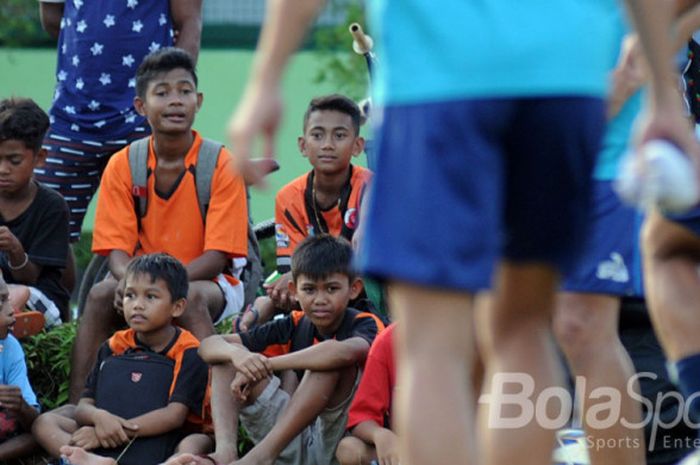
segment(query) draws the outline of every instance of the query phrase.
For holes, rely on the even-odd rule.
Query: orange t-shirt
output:
[[[293,180],[282,188],[278,193],[275,200],[275,215],[278,270],[286,271],[290,265],[290,258],[297,245],[307,237],[319,232],[314,226],[315,218],[310,218],[309,211],[313,211],[307,202],[311,197],[311,171]],[[347,206],[342,212],[339,204],[325,211],[321,210],[316,211],[328,227],[323,231],[337,237],[343,232],[343,225],[350,235],[358,228],[360,210],[367,184],[371,178],[372,172],[365,168],[351,165],[352,173],[349,180],[348,191],[343,193],[347,195]]]
[[[195,139],[185,158],[185,171],[167,199],[155,192],[155,175],[147,176],[148,206],[139,231],[132,193],[132,180],[128,157],[128,147],[114,154],[109,161],[102,178],[95,217],[92,251],[96,254],[107,255],[113,250],[122,250],[131,255],[165,252],[187,264],[209,250],[223,252],[230,258],[247,256],[247,231],[248,217],[246,192],[243,180],[233,169],[231,155],[224,147],[220,153],[212,179],[210,201],[206,217],[206,226],[201,220],[194,176],[188,167],[195,165],[202,140],[198,132],[194,131]],[[151,173],[155,173],[156,160],[152,136],[149,144],[148,167]]]

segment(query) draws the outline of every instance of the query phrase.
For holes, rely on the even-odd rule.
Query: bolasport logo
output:
[[[488,411],[488,427],[492,429],[520,429],[535,421],[541,428],[559,430],[570,426],[575,406],[578,412],[573,427],[580,428],[584,425],[595,430],[605,430],[619,423],[626,429],[650,428],[650,438],[647,446],[651,451],[660,439],[666,445],[670,439],[665,433],[682,422],[692,429],[700,429],[700,424],[693,421],[689,406],[694,402],[700,402],[700,393],[696,393],[686,399],[676,391],[658,393],[655,398],[647,398],[639,393],[639,383],[641,379],[655,380],[659,377],[653,372],[640,372],[628,380],[625,392],[612,387],[598,387],[588,391],[586,377],[576,377],[573,395],[568,389],[558,386],[545,387],[535,396],[536,383],[531,375],[520,372],[496,373],[492,378],[491,392],[482,394],[477,402]],[[632,438],[612,440],[588,438],[586,440],[587,447],[598,449],[618,447],[641,447]],[[638,403],[645,413],[641,418],[626,418],[621,411],[625,397]],[[674,418],[661,418],[660,411],[674,401],[678,406]]]

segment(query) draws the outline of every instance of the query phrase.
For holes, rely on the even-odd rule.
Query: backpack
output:
[[[151,173],[147,166],[149,143],[149,136],[130,143],[128,156],[132,180],[132,193],[137,220],[138,229],[141,230],[141,219],[146,213],[148,205],[148,199],[147,180]],[[196,165],[185,168],[192,173],[195,179],[199,207],[203,223],[206,223],[206,216],[209,204],[211,192],[211,183],[218,159],[222,144],[212,140],[203,138],[199,151]],[[263,270],[259,245],[252,226],[252,221],[249,214],[248,223],[248,251],[246,264],[241,271],[239,278],[244,286],[244,308],[254,300],[263,277]],[[245,190],[249,201],[250,197],[248,190]]]

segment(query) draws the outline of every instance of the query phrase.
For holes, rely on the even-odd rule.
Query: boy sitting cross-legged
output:
[[[239,419],[256,445],[238,464],[271,464],[276,461],[291,464],[328,464],[332,462],[336,446],[343,435],[347,419],[347,411],[357,383],[361,367],[375,337],[384,327],[376,316],[346,307],[349,301],[362,290],[362,282],[351,270],[352,248],[346,240],[326,235],[309,237],[299,245],[292,258],[292,280],[289,285],[290,291],[298,300],[303,311],[296,311],[244,333],[210,337],[203,341],[199,353],[212,366],[212,410],[217,450],[210,458],[218,463],[229,463],[236,459],[237,427]],[[211,460],[185,455],[172,463],[199,463],[211,465]],[[273,373],[287,373],[282,378],[293,378],[287,391],[282,389],[280,379]]]
[[[117,332],[100,347],[96,362],[88,378],[83,396],[77,407],[69,406],[40,416],[34,424],[33,433],[38,442],[52,455],[58,457],[62,446],[74,445],[104,456],[117,457],[126,449],[126,453],[118,460],[121,465],[154,465],[162,462],[173,453],[178,442],[184,435],[183,427],[189,415],[200,416],[208,379],[208,368],[197,353],[199,342],[191,333],[174,325],[172,321],[185,311],[188,280],[185,268],[174,258],[165,254],[142,255],[130,263],[126,271],[123,303],[124,315],[130,329]]]
[[[182,49],[166,48],[148,55],[137,70],[135,108],[148,119],[153,135],[143,143],[135,143],[112,156],[102,178],[96,212],[92,249],[94,253],[108,256],[110,275],[91,289],[78,329],[72,357],[70,402],[76,402],[99,343],[124,323],[119,310],[124,271],[133,256],[161,252],[168,253],[184,263],[190,283],[186,309],[178,318],[178,323],[200,339],[214,333],[213,323],[239,311],[243,304],[243,285],[236,277],[236,267],[245,261],[248,251],[248,218],[245,185],[233,168],[230,153],[220,145],[203,139],[191,126],[204,98],[197,90],[197,78],[191,57]],[[211,177],[209,202],[200,208],[200,184],[207,161],[215,164]],[[131,165],[142,154],[144,159],[134,169],[141,168],[145,178],[139,183]]]

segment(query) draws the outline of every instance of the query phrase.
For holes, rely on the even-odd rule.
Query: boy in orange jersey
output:
[[[126,266],[134,256],[148,253],[163,252],[170,254],[185,264],[190,283],[186,309],[177,319],[178,324],[189,330],[200,339],[213,333],[214,323],[238,311],[243,303],[243,286],[236,278],[236,267],[247,255],[247,230],[248,218],[245,187],[242,178],[238,176],[232,166],[230,153],[224,148],[218,148],[216,164],[211,180],[209,203],[206,209],[206,221],[202,221],[195,176],[198,164],[203,164],[206,142],[192,127],[195,116],[202,103],[203,96],[197,89],[197,78],[191,57],[183,50],[171,48],[158,51],[148,56],[137,70],[135,108],[148,119],[153,135],[148,139],[147,157],[148,175],[144,186],[135,185],[129,158],[136,153],[135,143],[114,155],[110,160],[102,179],[94,227],[93,252],[108,256],[110,275],[91,289],[78,329],[72,360],[70,401],[76,402],[100,342],[108,337],[123,321],[120,304]],[[139,197],[147,198],[146,208],[139,210]]]
[[[359,223],[360,208],[372,173],[365,168],[351,164],[352,158],[363,152],[365,140],[360,136],[361,113],[357,104],[345,96],[334,94],[312,99],[304,115],[303,134],[297,141],[300,152],[307,158],[313,169],[282,187],[275,198],[275,211],[277,254],[277,270],[282,277],[266,287],[268,296],[259,298],[252,309],[243,315],[236,326],[236,330],[245,330],[255,323],[262,323],[271,317],[276,308],[287,311],[296,305],[288,290],[291,256],[297,245],[306,237],[322,233],[341,236],[350,241]]]

